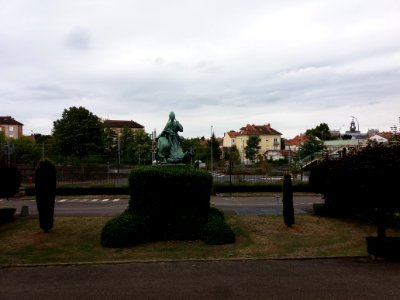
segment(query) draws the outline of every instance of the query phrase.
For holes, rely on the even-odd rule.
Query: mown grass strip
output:
[[[375,226],[355,220],[347,220],[319,217],[311,215],[296,215],[296,222],[292,228],[286,227],[281,216],[261,215],[257,216],[227,216],[226,219],[236,233],[237,241],[233,244],[229,244],[217,246],[207,245],[200,241],[167,241],[151,243],[128,248],[115,249],[105,248],[100,245],[100,232],[109,217],[56,217],[53,230],[47,234],[40,230],[38,220],[30,218],[17,218],[12,222],[0,226],[0,266],[32,264],[121,261],[143,261],[166,260],[195,259],[251,259],[332,257],[359,256],[367,256],[365,237],[369,235],[375,235]],[[400,229],[390,229],[387,234],[400,237]]]

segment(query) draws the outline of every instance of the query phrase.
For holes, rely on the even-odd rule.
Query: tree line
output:
[[[85,108],[75,106],[64,110],[61,118],[54,121],[51,135],[34,134],[33,136],[23,136],[16,139],[6,139],[3,132],[0,136],[0,158],[3,163],[15,165],[20,164],[36,166],[37,162],[42,158],[49,158],[57,164],[81,165],[86,164],[103,164],[120,165],[151,164],[153,160],[157,159],[156,138],[143,130],[134,131],[126,127],[118,135],[111,127],[106,127],[100,118]],[[212,138],[199,137],[182,140],[182,150],[193,152],[193,160],[210,161],[212,145],[213,161],[218,162],[222,160],[222,154],[218,141],[213,133]]]

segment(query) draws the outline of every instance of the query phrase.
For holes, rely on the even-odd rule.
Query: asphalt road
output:
[[[375,261],[364,258],[342,259],[280,260],[197,261],[190,261],[100,264],[0,268],[0,281],[1,299],[119,299],[279,299],[358,299],[363,300],[374,299],[399,299],[400,275],[400,262]]]
[[[117,196],[86,196],[68,197],[56,196],[55,216],[112,216],[117,215],[124,211],[128,206],[128,195]],[[228,214],[246,215],[257,214],[282,214],[282,200],[280,194],[269,193],[262,195],[221,195],[211,196],[211,204]],[[308,195],[300,194],[298,195],[294,194],[294,206],[296,214],[312,213],[312,204],[323,201],[320,195],[316,195],[312,194]],[[36,203],[34,199],[22,198],[13,198],[9,200],[0,199],[0,207],[13,207],[17,209],[16,214],[20,214],[23,206],[28,206],[30,216],[37,216]]]

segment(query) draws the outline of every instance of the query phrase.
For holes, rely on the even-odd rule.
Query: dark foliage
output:
[[[196,238],[195,233],[206,220],[210,204],[210,199],[212,184],[212,178],[210,174],[206,172],[195,170],[190,166],[157,166],[143,167],[132,172],[129,178],[131,199],[130,197],[129,209],[136,213],[146,215],[156,222],[156,226],[163,232],[164,239],[191,239]]]
[[[38,164],[35,173],[35,184],[36,202],[39,215],[40,228],[45,232],[47,232],[53,228],[54,216],[54,210],[56,191],[56,171],[55,166],[50,160],[46,159],[42,159]]]
[[[224,220],[224,216],[222,212],[215,208],[211,208],[209,213],[207,222],[201,229],[200,233],[200,237],[206,244],[215,245],[219,245],[231,243],[234,243],[236,239],[235,235],[230,226],[226,224]]]
[[[0,164],[0,198],[7,198],[7,199],[13,196],[18,193],[22,181],[22,177],[20,173],[16,167],[11,166],[7,166]]]
[[[106,247],[124,247],[157,240],[192,240],[204,237],[206,243],[217,244],[234,241],[234,235],[229,226],[225,224],[223,214],[215,208],[210,208],[210,199],[212,183],[212,178],[209,173],[196,170],[189,166],[153,166],[151,167],[143,167],[131,172],[129,179],[130,197],[129,208],[120,216],[109,221],[102,230],[101,239],[101,244]]]
[[[13,217],[16,210],[16,208],[0,208],[0,224],[2,224],[10,222],[13,220]]]
[[[291,176],[290,174],[286,174],[284,175],[283,188],[283,215],[285,226],[286,224],[289,228],[290,227],[294,224],[295,220],[294,215],[293,198],[293,194]]]
[[[139,244],[145,243],[152,240],[151,232],[148,231],[148,220],[144,217],[136,215],[130,210],[127,210],[119,216],[109,220],[103,228],[101,234],[101,245],[105,247],[126,247],[133,246]]]
[[[339,160],[327,160],[317,165],[311,170],[310,179],[310,185],[313,191],[323,194],[326,206],[337,211],[341,211],[347,214],[369,216],[373,217],[376,221],[378,226],[378,236],[385,236],[385,230],[386,222],[391,215],[400,211],[400,200],[398,196],[398,184],[400,181],[400,144],[389,145],[379,144],[374,145],[370,145],[355,153],[344,157]]]

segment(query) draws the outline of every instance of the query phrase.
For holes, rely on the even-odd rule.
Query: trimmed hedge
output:
[[[2,165],[0,162],[0,198],[7,198],[7,199],[13,196],[18,193],[22,181],[22,177],[21,174],[17,168],[12,166],[8,166]]]
[[[36,200],[37,208],[39,216],[40,228],[45,232],[49,232],[50,229],[53,228],[54,218],[54,213],[56,190],[56,169],[54,164],[50,160],[46,159],[39,160],[39,162],[35,171],[35,178]]]
[[[175,165],[177,166],[162,166],[142,167],[131,172],[129,177],[130,195],[129,207],[123,214],[109,221],[104,227],[101,234],[101,244],[106,247],[125,247],[156,240],[193,240],[201,238],[208,244],[218,244],[231,243],[235,241],[235,234],[225,222],[222,212],[214,208],[210,208],[210,198],[212,186],[212,177],[208,172],[196,170],[188,166]]]
[[[212,186],[212,176],[207,172],[196,170],[190,166],[182,165],[146,166],[138,169],[131,172],[129,177],[130,193],[129,209],[135,213],[147,216],[154,221],[153,225],[161,231],[163,239],[193,239],[198,237],[196,236],[200,226],[206,222],[210,204],[210,198]]]
[[[0,224],[2,224],[7,223],[12,221],[16,210],[16,208],[0,208]]]

